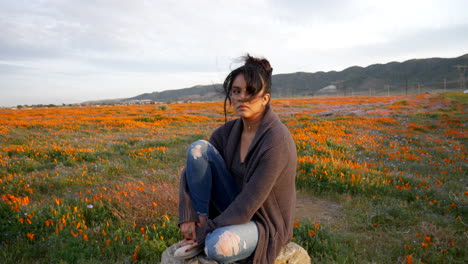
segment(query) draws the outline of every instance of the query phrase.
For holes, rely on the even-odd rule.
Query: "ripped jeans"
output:
[[[239,193],[236,183],[227,169],[224,160],[215,147],[205,140],[200,140],[193,143],[188,150],[187,155],[186,174],[186,178],[190,196],[194,207],[198,214],[204,216],[208,216],[210,203],[220,212],[224,211],[236,197]],[[254,221],[250,221],[244,224],[225,226],[216,229],[207,235],[205,242],[205,254],[211,259],[221,263],[228,263],[247,258],[253,253],[257,246],[259,233],[257,225]]]

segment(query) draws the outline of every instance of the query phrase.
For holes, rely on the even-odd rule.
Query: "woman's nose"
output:
[[[249,95],[250,96],[248,92],[246,91],[242,91],[240,94],[240,99],[245,100],[243,99],[248,99]]]
[[[245,91],[241,91],[239,95],[239,96],[240,99],[244,99],[246,95],[246,92]]]

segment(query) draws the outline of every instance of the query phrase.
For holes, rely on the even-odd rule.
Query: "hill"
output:
[[[462,90],[466,89],[466,71],[455,66],[460,65],[468,66],[468,54],[455,58],[440,58],[414,59],[403,62],[392,62],[384,64],[375,64],[365,67],[353,66],[341,71],[317,72],[313,73],[301,72],[273,75],[272,88],[272,93],[275,98],[286,97],[320,96],[327,95],[379,95],[424,92],[439,90]],[[211,85],[198,85],[193,87],[159,92],[147,93],[126,99],[93,101],[87,103],[126,103],[138,101],[153,101],[157,102],[180,101],[201,101],[220,100],[224,98],[221,84],[213,84]]]

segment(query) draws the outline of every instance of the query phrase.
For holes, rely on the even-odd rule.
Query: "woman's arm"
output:
[[[206,225],[197,228],[197,241],[200,245],[204,240],[206,234],[219,227],[229,225],[242,224],[250,221],[255,213],[263,204],[271,193],[278,179],[283,176],[290,177],[294,177],[296,169],[296,162],[295,147],[288,143],[290,141],[286,140],[269,149],[261,156],[249,181],[244,186],[241,192],[225,211],[213,220],[208,220]]]
[[[261,207],[270,194],[279,177],[286,176],[295,172],[296,168],[294,161],[296,155],[291,155],[291,151],[289,144],[285,143],[280,143],[265,152],[260,159],[254,170],[250,179],[244,186],[241,192],[225,211],[212,221],[217,226],[221,226],[246,223],[251,220],[256,211]],[[287,170],[295,170],[292,173]]]

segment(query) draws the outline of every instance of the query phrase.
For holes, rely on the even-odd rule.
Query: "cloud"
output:
[[[173,89],[208,83],[216,79],[222,80],[229,68],[235,67],[233,60],[246,52],[267,57],[273,65],[275,73],[302,71],[337,70],[353,65],[362,65],[398,59],[422,56],[445,56],[462,51],[468,44],[466,36],[468,2],[455,0],[451,1],[422,0],[408,1],[376,1],[364,0],[342,1],[334,0],[302,1],[270,0],[211,1],[207,0],[151,1],[104,0],[65,1],[61,0],[26,1],[22,0],[13,1],[0,0],[0,80],[2,96],[5,90],[29,89],[32,93],[45,93],[46,87],[39,89],[36,84],[43,83],[56,88],[55,93],[64,96],[76,89],[98,88],[100,93],[95,95],[112,99],[114,90],[106,87],[119,86],[117,90],[129,91],[135,82],[147,92],[163,89]],[[191,84],[189,79],[179,76],[189,76],[194,80]]]

